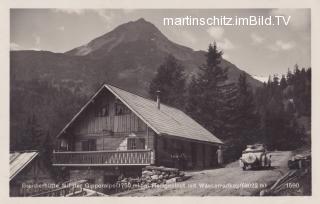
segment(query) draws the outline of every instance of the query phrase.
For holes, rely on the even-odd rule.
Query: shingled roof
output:
[[[29,151],[27,152],[16,152],[10,153],[10,180],[12,179],[24,169],[38,154],[38,152],[36,151]]]
[[[113,94],[129,108],[133,112],[152,129],[159,135],[166,135],[184,138],[194,140],[218,144],[222,144],[222,141],[215,136],[186,114],[182,111],[178,109],[162,104],[160,109],[157,108],[156,101],[151,100],[126,91],[117,87],[111,85],[105,84],[99,90],[89,101],[78,113],[66,126],[60,133],[58,136],[59,137],[73,122],[90,103],[102,91],[109,90]]]

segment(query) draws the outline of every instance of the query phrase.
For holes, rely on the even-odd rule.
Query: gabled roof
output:
[[[65,127],[59,134],[58,137],[67,130],[67,129],[86,108],[90,103],[101,91],[108,90],[113,94],[121,101],[134,113],[152,129],[159,135],[167,135],[179,137],[206,142],[222,144],[222,141],[215,136],[190,117],[180,110],[163,104],[161,104],[160,109],[158,109],[155,101],[142,97],[111,85],[105,84],[99,90],[88,102],[75,116]]]
[[[12,179],[24,169],[38,154],[38,152],[34,151],[30,151],[28,152],[18,152],[10,153],[10,180]]]

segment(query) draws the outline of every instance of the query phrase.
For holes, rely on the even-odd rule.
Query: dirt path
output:
[[[228,196],[232,195],[236,196],[243,195],[241,196],[258,195],[260,191],[277,180],[282,175],[288,171],[287,164],[288,159],[291,157],[291,152],[272,152],[272,169],[252,170],[243,171],[239,166],[238,162],[236,162],[229,164],[224,168],[190,172],[186,172],[193,177],[186,181],[164,186],[154,186],[153,188],[145,189],[138,189],[120,193],[115,196],[212,196],[216,195],[223,196]]]

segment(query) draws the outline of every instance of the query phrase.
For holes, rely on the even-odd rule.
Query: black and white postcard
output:
[[[156,8],[110,6],[99,7],[52,6],[45,8],[11,6],[7,8],[10,46],[6,51],[8,58],[9,133],[6,149],[9,160],[1,161],[9,164],[6,182],[8,197],[106,197],[205,197],[210,198],[230,196],[287,198],[293,196],[313,197],[317,188],[313,183],[316,176],[314,160],[317,143],[312,128],[318,124],[313,119],[312,93],[319,87],[313,86],[319,72],[311,62],[312,47],[317,45],[311,39],[313,26],[318,23],[312,16],[313,8],[307,6],[292,9],[289,3],[285,7],[216,7],[209,3],[205,8],[190,7]]]

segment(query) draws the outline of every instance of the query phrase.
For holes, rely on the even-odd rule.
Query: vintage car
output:
[[[243,170],[246,170],[250,168],[261,168],[261,167],[265,168],[267,167],[271,167],[271,155],[267,153],[267,151],[264,145],[262,144],[256,144],[252,145],[247,145],[247,147],[242,153],[242,155],[239,161],[240,163],[240,168],[241,166]]]

